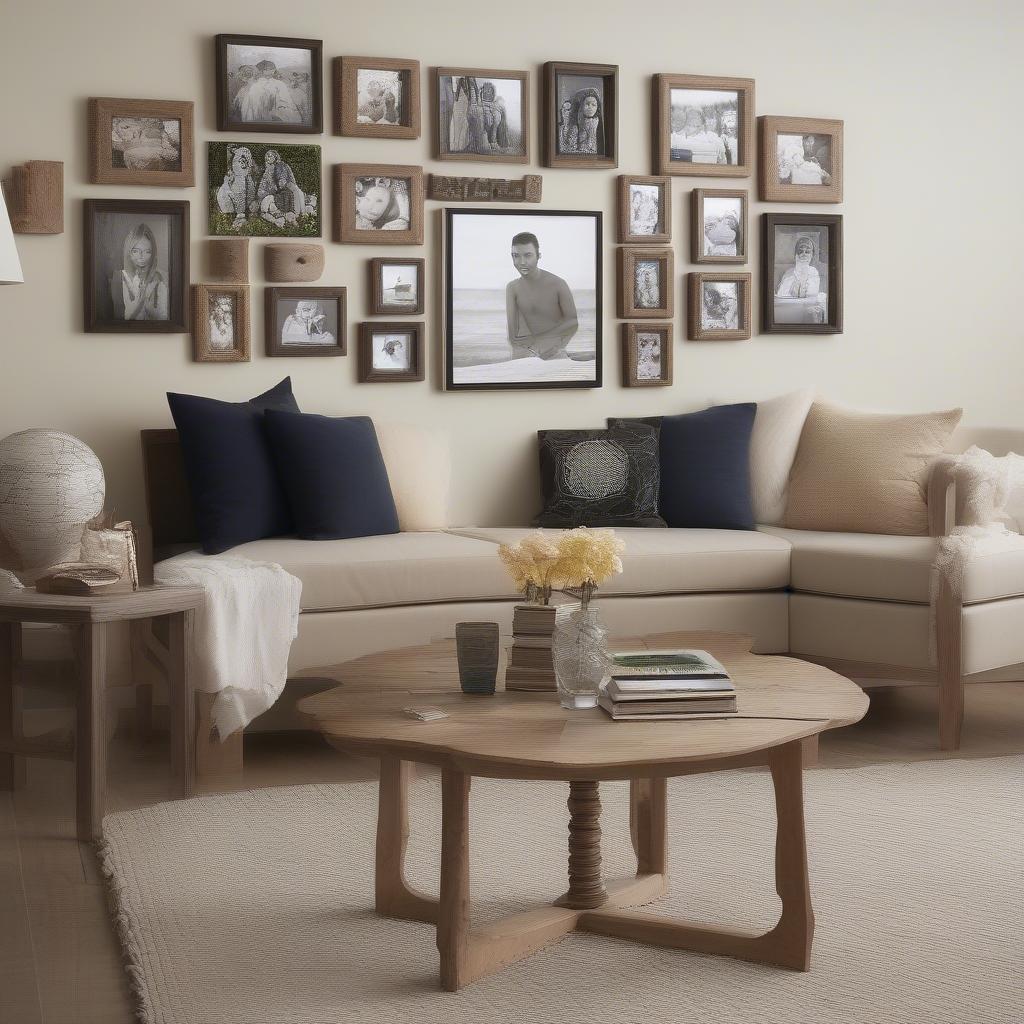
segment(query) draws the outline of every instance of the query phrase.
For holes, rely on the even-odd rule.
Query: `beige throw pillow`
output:
[[[790,479],[784,526],[797,529],[903,535],[925,535],[928,531],[926,492],[931,463],[942,453],[961,416],[961,408],[935,413],[906,415],[863,412],[815,402],[807,416]]]
[[[375,428],[396,506],[400,531],[413,532],[442,530],[448,527],[448,511],[451,477],[450,437],[444,429],[427,426],[375,421]]]

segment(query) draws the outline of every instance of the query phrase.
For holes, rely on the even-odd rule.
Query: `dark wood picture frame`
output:
[[[445,67],[434,67],[431,71],[433,157],[438,160],[451,161],[526,164],[530,163],[531,120],[530,115],[530,71]],[[443,144],[441,80],[446,77],[458,78],[462,77],[509,80],[518,80],[521,84],[521,130],[522,153],[496,153],[452,152]]]
[[[620,243],[632,245],[643,244],[670,244],[672,239],[672,199],[671,180],[668,176],[658,175],[619,175],[617,183],[618,239]],[[660,214],[659,224],[664,230],[649,234],[635,234],[630,231],[630,220],[631,206],[630,193],[632,185],[654,185],[660,188],[659,206]]]
[[[669,323],[622,323],[622,383],[624,387],[653,387],[668,386],[673,383],[673,325]],[[639,378],[638,373],[640,334],[657,334],[661,336],[660,347],[661,358],[660,363],[661,374],[657,379]]]
[[[758,119],[760,132],[759,195],[762,201],[812,203],[840,203],[843,199],[843,120],[815,118],[773,116],[763,116]],[[807,136],[827,136],[830,140],[830,181],[826,184],[781,182],[779,176],[780,171],[777,139],[780,134]],[[813,157],[811,162],[821,166],[819,159]]]
[[[358,367],[358,383],[390,383],[423,381],[425,377],[425,347],[424,343],[425,325],[421,322],[399,322],[370,321],[360,323]],[[410,337],[410,368],[391,370],[373,367],[373,337],[379,334],[402,334]]]
[[[652,77],[652,112],[653,170],[657,175],[747,177],[752,173],[753,159],[753,127],[755,104],[755,84],[754,79],[691,75],[657,74]],[[737,125],[737,164],[692,162],[671,159],[671,92],[675,89],[712,90],[736,92],[738,96]]]
[[[691,194],[691,262],[698,264],[733,265],[741,265],[748,262],[750,250],[749,221],[749,192],[743,189],[692,189]],[[704,207],[706,198],[734,198],[740,200],[740,240],[742,244],[737,248],[743,250],[734,255],[711,255],[704,252],[705,229],[704,218]]]
[[[688,310],[687,323],[689,340],[748,340],[751,336],[751,299],[752,275],[748,272],[690,272],[688,276],[688,291],[687,300]],[[736,283],[740,292],[738,299],[739,327],[735,329],[706,327],[702,325],[703,299],[703,286],[711,283]]]
[[[249,284],[215,283],[209,284],[201,283],[192,286],[192,322],[193,360],[197,362],[249,362],[251,353],[250,298]],[[218,349],[211,346],[209,318],[211,299],[222,294],[234,295],[233,324],[233,343],[230,349]]]
[[[185,333],[190,329],[189,314],[190,203],[184,200],[159,200],[85,199],[83,203],[84,230],[83,239],[84,330],[89,333]],[[172,225],[169,240],[170,264],[167,269],[168,283],[168,320],[126,320],[102,319],[95,300],[99,283],[95,250],[96,242],[96,217],[106,213],[130,213],[140,217],[151,215],[170,216]]]
[[[618,250],[618,272],[617,276],[618,316],[624,319],[671,319],[674,314],[674,251],[670,248],[659,249],[636,247],[623,247]],[[636,303],[635,284],[636,267],[639,262],[658,262],[659,290],[663,303],[658,307],[641,306]]]
[[[323,91],[322,40],[286,37],[226,34],[219,34],[214,38],[216,62],[217,131],[270,133],[275,134],[323,134]],[[230,116],[231,100],[228,89],[227,76],[227,49],[229,45],[254,46],[270,48],[308,49],[311,53],[310,64],[312,109],[310,125],[280,122],[257,123],[237,120]]]
[[[416,165],[363,164],[335,164],[333,169],[334,241],[341,243],[385,245],[421,245],[424,237],[424,187],[422,166]],[[356,180],[363,177],[401,178],[409,181],[409,228],[393,230],[375,228],[365,229],[357,226],[355,202]]]
[[[192,187],[195,183],[194,158],[194,104],[190,101],[149,100],[105,97],[92,97],[88,103],[89,181],[94,184],[118,184],[160,187]],[[129,117],[179,121],[179,170],[149,170],[113,166],[112,124],[114,117]]]
[[[294,286],[290,287],[265,287],[265,315],[264,319],[265,349],[267,357],[288,357],[292,356],[327,357],[343,356],[347,354],[347,289],[343,287]],[[277,330],[277,304],[280,299],[325,299],[336,303],[338,332],[333,344],[315,344],[307,345],[283,343]]]
[[[842,333],[843,325],[842,268],[842,214],[762,213],[762,265],[761,269],[762,319],[761,329],[764,333],[817,335]],[[776,228],[786,226],[827,228],[829,245],[827,296],[827,306],[823,323],[790,323],[777,321],[774,301],[777,287],[775,279]]]
[[[420,64],[418,60],[407,59],[340,56],[333,59],[334,135],[388,139],[415,139],[421,136],[420,78]],[[402,110],[403,118],[399,123],[370,123],[358,121],[358,75],[361,70],[377,70],[398,72],[403,86]]]
[[[377,257],[369,260],[370,282],[370,309],[372,315],[420,315],[424,314],[425,290],[425,259],[421,258],[395,257]],[[411,268],[415,276],[416,284],[416,302],[414,306],[404,307],[385,302],[383,295],[383,270],[385,265],[397,265]]]
[[[605,169],[618,167],[618,66],[614,65],[551,61],[544,64],[543,71],[542,149],[544,166],[580,169]],[[602,79],[602,124],[605,141],[605,154],[560,153],[558,79],[563,75]]]

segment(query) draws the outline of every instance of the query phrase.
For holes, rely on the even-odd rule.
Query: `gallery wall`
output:
[[[524,521],[537,510],[535,429],[601,426],[606,416],[682,412],[720,401],[754,400],[808,385],[833,400],[865,407],[910,411],[963,405],[967,424],[1024,427],[1024,355],[1017,234],[1024,225],[1024,192],[1013,175],[1024,163],[1024,135],[1017,128],[1024,85],[1024,8],[1014,0],[981,0],[968,7],[950,0],[853,5],[837,0],[794,0],[783,6],[743,0],[706,7],[657,1],[646,5],[537,0],[507,6],[412,0],[356,5],[320,0],[284,5],[263,0],[185,0],[152,6],[66,0],[23,5],[0,39],[1,171],[31,158],[65,161],[66,231],[59,236],[17,236],[26,284],[0,288],[0,436],[29,427],[52,427],[76,433],[95,449],[105,465],[111,502],[120,516],[144,517],[138,429],[170,425],[167,389],[241,401],[290,374],[303,410],[435,425],[451,431],[455,465],[452,519],[462,524]],[[193,363],[188,335],[86,334],[82,331],[82,198],[188,199],[191,203],[192,281],[205,281],[206,141],[240,138],[266,143],[275,137],[216,133],[213,35],[220,32],[323,38],[325,63],[340,54],[419,58],[422,68],[424,134],[408,141],[302,136],[278,140],[322,144],[327,184],[330,164],[346,162],[421,164],[426,172],[516,177],[529,170],[544,175],[544,208],[605,211],[604,380],[601,390],[444,393],[441,389],[440,204],[427,201],[425,245],[413,248],[326,244],[326,269],[318,285],[347,285],[350,355],[337,360],[264,357],[261,241],[251,243],[253,361],[226,365]],[[676,315],[673,387],[626,389],[621,386],[619,324],[615,315],[615,174],[651,174],[650,76],[656,72],[750,77],[756,80],[756,113],[843,119],[845,123],[845,202],[816,210],[844,216],[844,333],[831,336],[758,335],[741,342],[689,342],[685,339],[685,276],[689,263],[689,190],[698,187],[749,187],[753,243],[750,263],[757,311],[761,212],[816,208],[757,202],[756,179],[673,178]],[[533,167],[431,161],[428,69],[436,64],[532,71]],[[187,190],[88,185],[85,101],[90,95],[195,101],[197,187]],[[619,167],[617,171],[540,168],[539,68],[546,59],[619,64]],[[424,256],[427,261],[427,379],[421,383],[358,384],[354,342],[358,323],[369,316],[366,263],[371,256]],[[324,123],[334,109],[327,75]],[[331,200],[324,195],[324,224],[331,224]]]

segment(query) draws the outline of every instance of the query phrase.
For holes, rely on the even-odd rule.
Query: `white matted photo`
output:
[[[660,381],[663,375],[662,358],[663,334],[659,332],[649,331],[638,331],[636,335],[637,354],[636,369],[636,380],[641,381]]]
[[[419,301],[418,286],[418,275],[415,267],[401,263],[392,264],[384,262],[381,266],[381,286],[383,305],[398,310],[406,307],[413,309],[417,307]]]
[[[639,259],[634,263],[634,298],[633,305],[640,309],[657,309],[662,307],[662,302],[659,272],[660,266],[658,260]]]
[[[235,294],[211,292],[209,301],[208,318],[208,343],[211,350],[218,351],[226,351],[232,349],[235,343]]]
[[[745,250],[745,241],[742,237],[743,222],[743,203],[739,197],[724,197],[706,196],[703,201],[703,254],[707,256],[740,256]]]
[[[629,186],[629,233],[633,235],[650,235],[664,233],[664,218],[661,207],[662,190],[658,185],[632,182]]]
[[[367,68],[359,68],[356,74],[357,90],[357,122],[361,124],[382,125],[397,125],[403,123],[403,92],[402,71]]]
[[[733,281],[722,281],[718,282],[704,282],[702,287],[701,330],[738,330],[740,326],[740,299],[738,283]]]
[[[412,367],[412,357],[413,349],[411,336],[407,333],[385,331],[372,333],[372,367],[374,371],[395,372],[409,371]]]
[[[774,230],[773,301],[775,322],[782,324],[825,324],[828,313],[828,230],[825,226],[775,225]]]
[[[832,181],[832,138],[827,135],[803,134],[789,134],[780,132],[776,137],[778,172],[779,184],[830,185]]]
[[[671,88],[670,93],[670,159],[675,162],[737,165],[739,161],[738,130],[739,92],[734,90],[717,90],[682,88]]]

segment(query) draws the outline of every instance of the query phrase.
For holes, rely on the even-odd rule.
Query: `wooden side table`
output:
[[[43,757],[70,760],[75,763],[77,836],[85,842],[100,836],[105,800],[106,752],[105,710],[106,668],[106,628],[108,623],[164,619],[166,623],[164,657],[160,658],[168,677],[171,707],[171,764],[175,793],[188,797],[194,790],[194,700],[188,676],[188,660],[195,609],[203,599],[202,589],[150,586],[131,593],[79,597],[39,594],[33,588],[0,595],[0,789],[12,789],[24,767],[23,757]],[[76,725],[73,737],[54,733],[32,738],[24,738],[15,675],[21,649],[21,626],[27,622],[65,625],[73,628],[76,657]],[[133,663],[133,675],[140,669]]]

